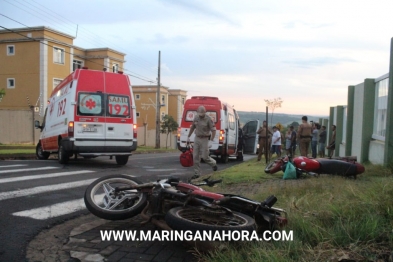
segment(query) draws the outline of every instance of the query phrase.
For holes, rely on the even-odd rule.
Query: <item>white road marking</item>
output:
[[[37,175],[28,176],[16,177],[6,178],[0,179],[0,184],[5,183],[14,182],[18,181],[31,180],[43,178],[48,178],[64,176],[74,175],[78,174],[91,173],[96,171],[84,170],[80,170],[82,171],[65,172],[53,173],[49,174]]]
[[[56,204],[49,206],[22,211],[14,213],[11,215],[25,217],[29,217],[35,219],[42,220],[59,216],[75,212],[81,210],[85,208],[84,200],[82,199],[77,199],[79,200],[74,200]]]
[[[28,166],[26,165],[22,164],[19,164],[15,165],[10,165],[4,166],[0,166],[0,168],[11,167],[25,166]]]
[[[30,168],[22,169],[6,170],[0,171],[0,174],[9,173],[20,172],[29,171],[33,172],[32,171],[42,170],[55,169],[59,167],[41,167],[39,168]]]
[[[85,203],[83,198],[81,199],[73,200],[55,204],[39,208],[32,209],[13,213],[12,215],[16,216],[27,217],[39,220],[43,220],[56,217],[63,215],[69,214],[81,210],[86,209]],[[104,194],[96,195],[97,199],[103,198]]]
[[[179,169],[146,169],[146,171],[157,172],[171,171],[175,171]]]
[[[97,179],[95,177],[94,179],[84,180],[75,182],[58,184],[45,186],[42,186],[31,188],[20,190],[5,192],[0,193],[0,201],[8,199],[15,198],[37,194],[59,190],[60,190],[79,187],[88,185]]]

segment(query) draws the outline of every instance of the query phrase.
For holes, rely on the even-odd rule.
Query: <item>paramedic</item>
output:
[[[210,165],[215,172],[217,169],[216,161],[209,156],[209,149],[212,145],[216,133],[216,129],[214,124],[211,118],[206,114],[206,110],[204,106],[199,106],[197,110],[197,114],[194,119],[189,132],[188,137],[188,141],[189,143],[191,134],[195,131],[195,136],[193,150],[194,175],[191,179],[197,178],[201,175],[200,170],[200,159],[203,158],[204,162]]]

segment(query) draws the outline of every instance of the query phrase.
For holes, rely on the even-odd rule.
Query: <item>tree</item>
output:
[[[4,89],[4,88],[0,90],[0,103],[2,99],[4,97],[6,93]]]
[[[273,118],[274,111],[276,108],[280,108],[282,103],[283,103],[283,100],[279,97],[277,98],[272,99],[274,100],[265,99],[266,104],[269,109],[271,110],[271,119],[270,124],[273,124],[272,120]]]
[[[168,137],[171,132],[176,131],[178,127],[178,123],[174,120],[172,116],[168,115],[165,115],[161,123],[161,130],[160,130],[162,134],[167,134],[166,141],[166,148],[168,148],[167,144],[168,140]]]

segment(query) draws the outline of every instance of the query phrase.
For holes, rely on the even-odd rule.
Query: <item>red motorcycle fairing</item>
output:
[[[192,191],[191,194],[202,196],[216,200],[218,200],[224,198],[224,195],[206,191],[203,189],[197,186],[191,184],[185,183],[180,182],[176,187],[179,190],[184,193],[188,193],[188,192]]]
[[[298,156],[300,157],[295,157],[293,160],[295,167],[299,168],[308,172],[316,172],[320,167],[320,163],[315,159],[311,159],[306,157]]]

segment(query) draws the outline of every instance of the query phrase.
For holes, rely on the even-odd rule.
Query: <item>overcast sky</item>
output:
[[[10,17],[0,16],[0,25],[9,28],[47,26],[77,37],[73,44],[84,48],[107,47],[126,53],[125,73],[156,82],[159,49],[161,53],[161,83],[165,86],[188,91],[188,96],[216,96],[233,105],[240,111],[265,111],[265,100],[280,97],[284,101],[282,108],[276,109],[276,113],[323,115],[328,115],[330,106],[347,104],[347,86],[363,82],[365,78],[375,78],[389,72],[390,41],[393,36],[393,0],[387,0],[331,0],[327,1],[283,0],[268,1],[202,0],[104,0],[69,0],[65,1],[41,0],[0,0],[0,14]],[[151,84],[132,76],[132,84]]]

